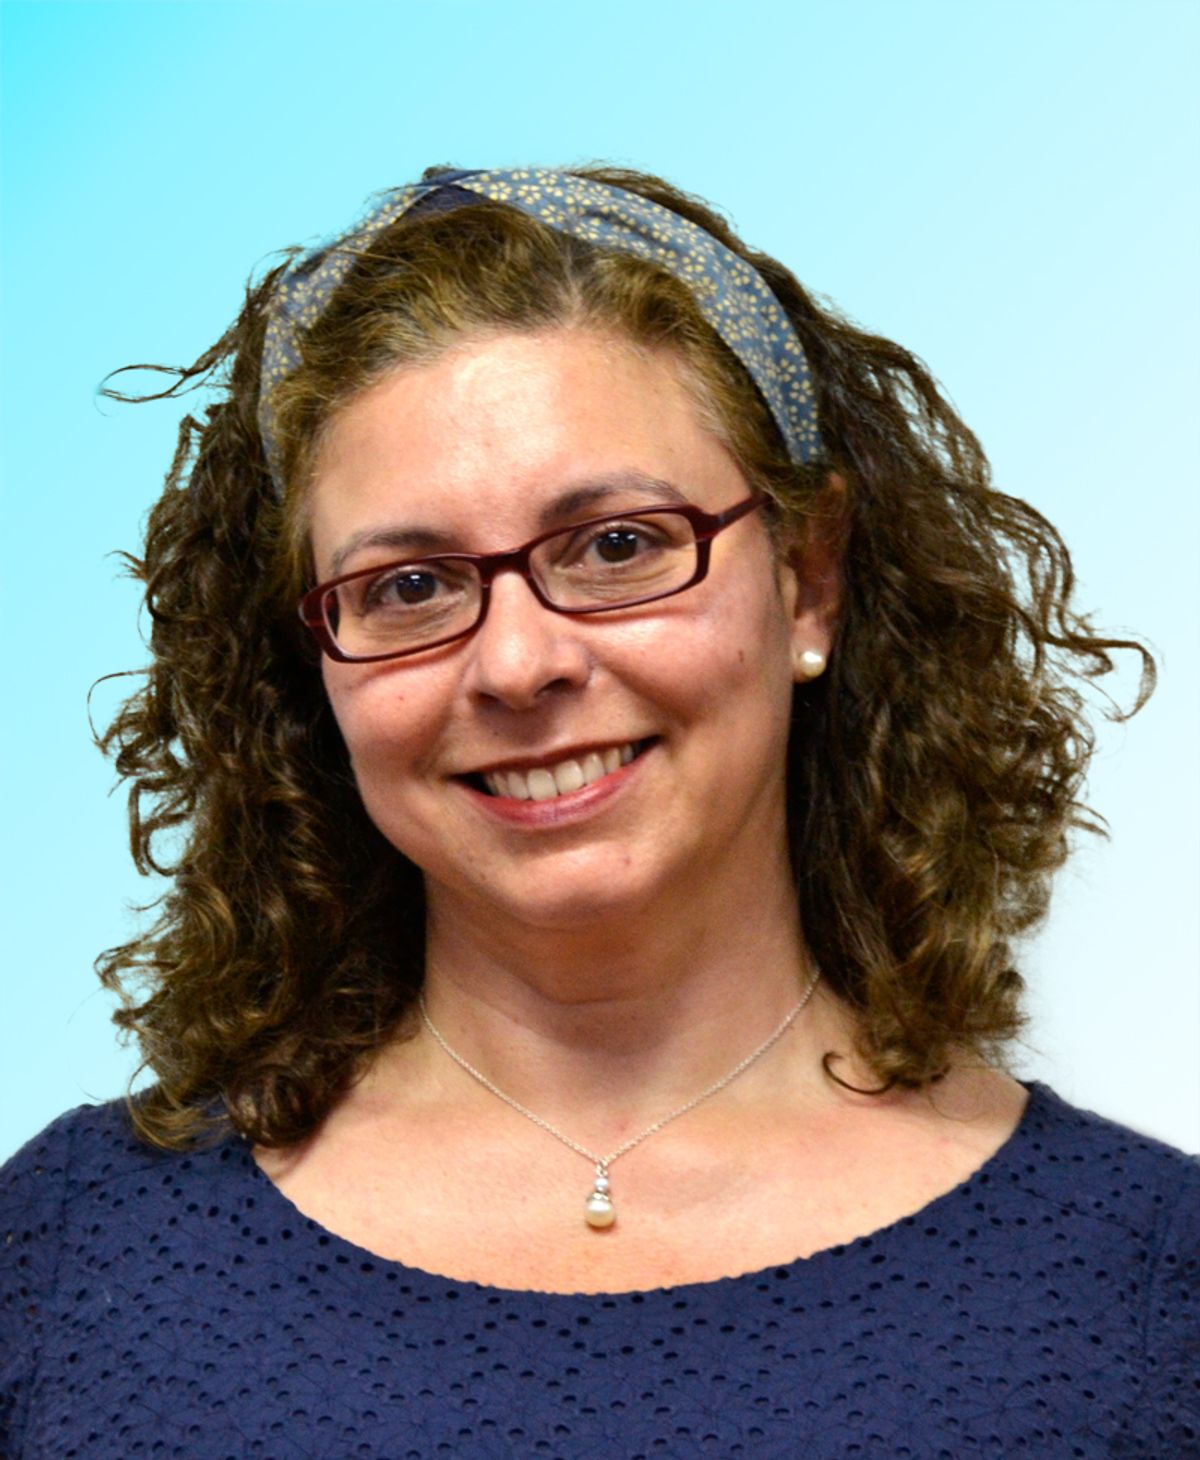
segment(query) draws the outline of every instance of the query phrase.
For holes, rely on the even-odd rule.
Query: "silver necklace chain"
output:
[[[457,1065],[500,1100],[571,1150],[596,1166],[596,1181],[592,1196],[588,1198],[587,1219],[589,1224],[598,1227],[611,1225],[613,1219],[608,1172],[613,1163],[668,1125],[724,1089],[770,1050],[788,1030],[812,997],[820,977],[819,971],[814,974],[797,1003],[768,1037],[732,1069],[692,1098],[624,1142],[606,1156],[592,1152],[500,1088],[452,1047],[429,1017],[423,990],[418,997],[418,1006],[423,1022],[439,1046]]]

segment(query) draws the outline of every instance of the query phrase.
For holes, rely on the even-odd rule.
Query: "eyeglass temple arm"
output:
[[[770,499],[764,493],[756,492],[751,496],[723,511],[715,514],[706,514],[705,535],[710,536],[755,510],[762,508]]]

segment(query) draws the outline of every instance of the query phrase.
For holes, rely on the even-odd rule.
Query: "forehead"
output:
[[[744,479],[729,451],[706,423],[681,363],[668,353],[644,351],[611,336],[580,330],[498,336],[457,348],[429,364],[402,368],[343,407],[325,432],[313,471],[309,518],[313,550],[321,573],[352,535],[406,523],[454,536],[462,547],[484,550],[510,546],[537,530],[552,500],[598,482],[663,481],[691,501],[706,507],[725,505],[744,487]]]

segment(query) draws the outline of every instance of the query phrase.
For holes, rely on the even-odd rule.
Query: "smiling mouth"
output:
[[[620,769],[641,755],[653,743],[652,739],[623,743],[527,770],[509,769],[472,774],[464,778],[469,784],[493,797],[521,800],[546,801],[581,789]]]

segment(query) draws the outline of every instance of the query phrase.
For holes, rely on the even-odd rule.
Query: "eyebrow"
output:
[[[672,483],[634,471],[626,471],[568,488],[543,506],[538,517],[539,531],[547,531],[559,523],[566,525],[592,508],[601,514],[605,509],[604,504],[615,497],[631,495],[644,498],[649,505],[691,505],[689,498]],[[360,530],[355,533],[332,554],[330,576],[339,576],[348,560],[357,552],[369,548],[386,548],[402,555],[420,556],[463,550],[459,541],[451,534],[427,526],[415,524],[397,524]]]

